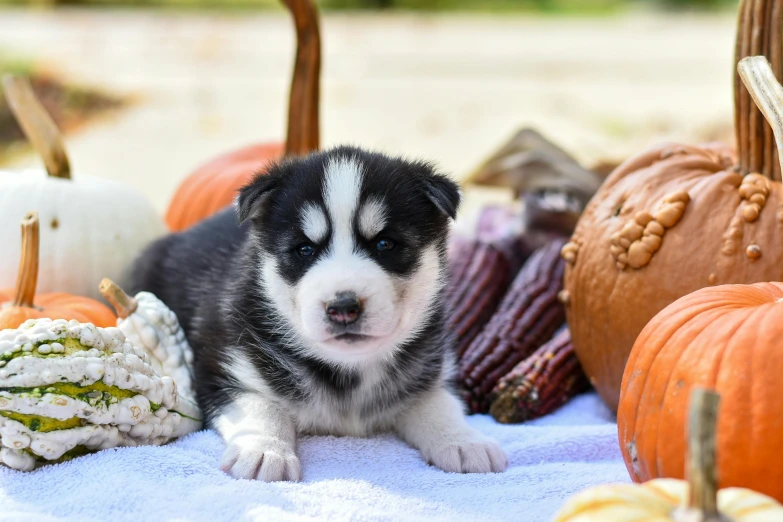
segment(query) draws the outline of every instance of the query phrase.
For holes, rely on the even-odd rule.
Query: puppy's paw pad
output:
[[[426,452],[425,456],[429,462],[444,471],[462,473],[478,473],[503,472],[507,467],[507,458],[505,453],[499,445],[490,439],[480,438],[471,438],[471,439],[450,443]]]
[[[256,479],[267,482],[284,481],[299,481],[301,477],[301,464],[293,449],[278,441],[271,442],[260,440],[251,441],[241,440],[228,444],[221,461],[221,469],[235,478]]]

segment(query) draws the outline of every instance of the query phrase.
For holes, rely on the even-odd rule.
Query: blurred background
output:
[[[522,127],[534,127],[586,166],[601,171],[659,141],[732,140],[732,61],[737,1],[706,0],[321,0],[322,69],[321,112],[322,146],[351,143],[392,153],[428,158],[459,179],[464,177]],[[277,0],[0,0],[0,71],[27,74],[65,134],[75,176],[82,173],[118,179],[142,189],[162,213],[177,185],[190,171],[214,155],[253,142],[283,139],[295,43],[292,21]],[[37,165],[4,102],[0,100],[0,168]]]

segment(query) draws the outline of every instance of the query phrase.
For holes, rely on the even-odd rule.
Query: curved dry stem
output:
[[[119,318],[122,319],[126,318],[136,311],[138,304],[137,300],[129,295],[118,285],[108,278],[103,278],[99,285],[99,291],[114,308]]]
[[[764,56],[755,56],[742,59],[737,66],[740,77],[756,105],[772,129],[774,136],[779,158],[783,158],[783,87],[775,77],[769,62]]]
[[[70,165],[60,132],[53,120],[36,96],[28,79],[11,75],[3,76],[3,90],[9,106],[25,135],[43,160],[49,176],[67,179],[71,178]]]
[[[25,216],[21,223],[21,253],[16,285],[15,297],[12,306],[33,308],[39,269],[39,248],[40,238],[39,221],[37,212],[32,211]]]
[[[286,146],[285,155],[301,155],[319,149],[319,117],[321,52],[318,10],[312,0],[282,0],[294,18],[297,37],[297,49],[289,100]]]

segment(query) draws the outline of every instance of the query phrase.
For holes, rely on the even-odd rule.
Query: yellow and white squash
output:
[[[631,484],[603,485],[585,490],[570,498],[556,515],[552,522],[783,522],[783,507],[775,499],[746,488],[731,487],[718,490],[718,471],[716,467],[716,424],[719,396],[713,392],[697,388],[691,395],[689,430],[689,453],[686,468],[688,480],[662,478],[651,480],[640,485]]]

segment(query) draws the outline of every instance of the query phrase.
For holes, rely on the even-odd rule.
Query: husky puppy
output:
[[[347,146],[274,164],[241,190],[233,210],[226,210],[188,230],[157,241],[134,264],[131,289],[152,291],[176,312],[194,351],[195,387],[208,424],[226,441],[221,468],[235,477],[269,481],[301,479],[301,466],[295,450],[298,434],[363,436],[391,430],[418,450],[428,462],[448,472],[502,472],[508,463],[501,447],[465,423],[463,406],[450,389],[454,361],[452,336],[444,328],[442,293],[446,278],[447,231],[461,201],[458,186],[425,163],[407,161]]]

